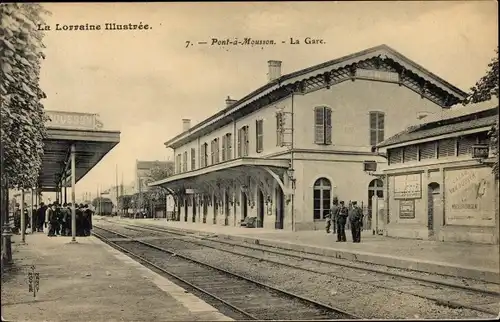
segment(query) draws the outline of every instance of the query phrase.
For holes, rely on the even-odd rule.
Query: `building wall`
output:
[[[175,157],[180,154],[183,163],[183,152],[188,151],[187,171],[191,171],[191,148],[196,150],[196,169],[200,168],[200,160],[201,144],[207,143],[208,166],[211,164],[211,141],[215,138],[219,138],[219,151],[222,151],[222,137],[227,133],[232,133],[232,157],[237,159],[237,137],[238,129],[245,125],[249,125],[249,157],[258,157],[281,158],[290,157],[286,147],[277,147],[276,111],[294,112],[294,149],[300,152],[294,152],[294,163],[296,186],[293,202],[285,205],[284,230],[295,226],[295,230],[324,229],[324,220],[313,220],[313,187],[315,180],[321,177],[327,177],[334,187],[331,195],[336,194],[340,200],[356,200],[360,204],[368,204],[368,185],[374,178],[363,171],[363,160],[373,160],[378,162],[379,171],[387,166],[387,160],[371,153],[369,122],[369,114],[372,110],[385,113],[384,139],[389,137],[420,121],[417,120],[417,113],[422,111],[441,115],[441,107],[403,86],[396,84],[376,81],[358,80],[344,82],[331,87],[302,95],[294,95],[259,110],[174,150]],[[314,142],[314,110],[315,106],[327,106],[332,108],[332,145],[319,145]],[[262,118],[264,130],[263,151],[256,153],[256,128],[255,121]],[[269,214],[265,209],[264,220],[264,228],[274,229],[276,220],[276,211],[274,202]],[[236,204],[231,207],[229,225],[238,225],[242,217],[242,206]],[[257,216],[258,206],[257,191],[252,191],[256,203],[254,207],[248,206],[248,216]],[[216,225],[224,225],[223,206],[218,212]],[[213,224],[213,206],[208,206],[207,224]],[[286,115],[285,127],[291,127],[291,115]],[[188,207],[188,221],[191,221],[192,208]],[[184,221],[184,208],[181,208],[181,221]],[[176,173],[183,172],[178,166],[176,161]],[[285,141],[291,141],[290,137],[285,137]],[[201,205],[198,213],[203,214]],[[218,156],[221,163],[223,156]]]
[[[358,80],[353,81],[346,81],[331,87],[330,89],[323,89],[303,95],[294,95],[295,134],[294,143],[295,148],[305,149],[310,148],[325,150],[370,151],[369,111],[379,111],[385,113],[385,129],[384,137],[388,138],[410,126],[417,123],[417,112],[424,111],[439,114],[441,113],[441,107],[421,96],[408,88],[392,83],[378,81]],[[332,110],[332,145],[320,145],[314,144],[314,110],[315,106],[329,106]]]
[[[499,244],[498,183],[493,174],[490,167],[482,165],[474,160],[466,160],[462,159],[448,160],[415,166],[409,166],[388,170],[389,188],[388,202],[389,206],[389,222],[386,227],[387,236],[456,242],[461,241],[491,244]],[[409,174],[416,174],[421,175],[421,197],[407,200],[415,200],[415,218],[409,219],[401,218],[399,205],[401,201],[395,199],[395,177]],[[432,220],[429,214],[429,209],[434,209]],[[439,189],[434,189],[434,194],[428,192],[439,185]],[[429,229],[429,222],[432,222],[433,229]],[[436,204],[429,203],[431,199]]]
[[[288,97],[243,117],[204,136],[190,142],[178,148],[174,149],[174,153],[175,157],[180,154],[183,163],[183,155],[187,150],[188,156],[187,160],[188,162],[187,171],[195,170],[191,166],[191,149],[194,148],[196,152],[196,169],[200,169],[200,159],[201,145],[207,143],[208,165],[211,165],[211,143],[215,138],[219,138],[219,154],[222,150],[222,137],[228,133],[232,133],[232,158],[237,158],[238,146],[237,147],[238,130],[245,125],[249,127],[249,140],[248,157],[266,157],[276,153],[286,151],[286,148],[277,146],[276,135],[276,112],[280,109],[291,110],[291,98]],[[263,120],[263,131],[264,135],[262,152],[256,152],[256,120]],[[176,173],[183,172],[182,168],[179,170],[176,162]],[[222,162],[222,155],[219,155],[219,161]]]
[[[294,166],[297,180],[297,187],[295,191],[295,200],[296,230],[313,230],[324,229],[325,224],[325,220],[315,220],[313,215],[314,205],[314,183],[321,178],[327,178],[330,182],[331,186],[330,201],[335,195],[339,201],[344,200],[347,206],[349,201],[357,201],[359,205],[368,203],[368,184],[376,178],[369,175],[363,171],[363,164],[364,156],[326,155],[321,155],[315,157],[307,154],[299,154],[294,162]]]

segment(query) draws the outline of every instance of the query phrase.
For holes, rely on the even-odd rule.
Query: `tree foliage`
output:
[[[173,164],[167,162],[167,166],[163,166],[157,165],[151,168],[151,170],[149,171],[147,183],[151,183],[152,182],[161,180],[173,175],[174,171]],[[155,186],[156,187],[149,187],[145,195],[145,199],[150,202],[154,204],[159,203],[165,203],[166,199],[167,191],[163,188]]]
[[[9,188],[27,188],[34,187],[40,170],[43,153],[43,139],[46,134],[45,124],[47,120],[41,100],[46,97],[39,85],[40,63],[44,56],[42,51],[44,47],[42,40],[44,33],[38,30],[37,25],[43,23],[42,15],[49,13],[37,4],[9,3],[0,5],[0,78],[1,132],[4,169],[2,176],[2,181],[7,182]]]
[[[119,208],[125,210],[131,208],[132,208],[132,195],[123,195],[118,197],[118,202]]]
[[[471,103],[477,103],[490,100],[494,97],[499,98],[499,69],[498,46],[495,51],[495,56],[488,65],[488,68],[486,74],[478,80],[474,87],[471,88],[468,97],[463,103],[465,105]],[[496,160],[493,166],[493,171],[498,179],[499,174],[498,159],[498,137],[499,121],[497,117],[496,125],[491,130],[489,134],[490,136],[490,144],[492,152]]]

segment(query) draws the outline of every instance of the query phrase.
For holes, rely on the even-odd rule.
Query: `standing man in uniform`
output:
[[[332,206],[330,210],[330,220],[328,220],[332,223],[327,227],[327,232],[329,232],[330,225],[332,228],[334,236],[335,235],[338,229],[337,230],[338,212],[339,207],[338,205],[338,201],[337,197],[334,197],[332,202]]]
[[[340,201],[340,205],[337,211],[337,242],[346,242],[345,226],[347,221],[348,214],[348,210],[344,205],[344,201]]]
[[[358,201],[353,201],[352,204],[352,208],[349,212],[349,216],[351,225],[351,229],[352,233],[353,243],[360,243],[363,215],[362,210],[358,207],[357,202]]]

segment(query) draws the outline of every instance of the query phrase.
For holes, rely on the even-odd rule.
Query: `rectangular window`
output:
[[[243,157],[248,156],[249,150],[249,149],[248,127],[249,126],[244,126],[238,130],[238,157]]]
[[[415,146],[410,146],[404,147],[403,158],[403,162],[406,162],[417,161],[418,157],[418,150],[417,146],[413,145]]]
[[[200,160],[200,165],[201,167],[205,167],[207,166],[208,158],[208,145],[209,144],[205,143],[201,145]]]
[[[226,161],[226,150],[227,140],[227,136],[225,135],[223,136],[222,137],[222,160],[223,162]]]
[[[216,138],[212,141],[212,164],[215,164],[220,162],[220,153],[219,140],[220,139]]]
[[[183,171],[185,172],[187,171],[188,163],[188,154],[186,150],[183,155]]]
[[[420,154],[420,160],[432,159],[436,158],[436,143],[434,142],[430,142],[428,143],[424,143],[419,146]]]
[[[237,144],[237,156],[239,159],[242,155],[242,129],[241,127],[238,131]]]
[[[181,165],[181,154],[178,154],[176,157],[176,173],[181,173],[182,170]]]
[[[256,123],[256,152],[259,153],[263,151],[263,120],[257,120]]]
[[[369,114],[370,132],[370,143],[371,147],[376,145],[384,140],[385,117],[384,113],[380,112],[370,112]]]
[[[331,136],[332,128],[332,115],[330,107],[315,107],[315,144],[321,144],[328,145],[332,143],[332,134]]]
[[[402,148],[398,148],[394,149],[389,149],[388,153],[389,157],[389,164],[397,164],[402,162]]]
[[[195,149],[193,148],[191,148],[191,170],[195,170],[196,168],[196,156]]]
[[[443,158],[447,157],[454,156],[456,155],[455,150],[456,146],[455,141],[456,143],[455,139],[444,139],[438,141],[438,158]]]
[[[231,133],[227,133],[226,136],[226,160],[231,160],[232,158],[232,135]]]

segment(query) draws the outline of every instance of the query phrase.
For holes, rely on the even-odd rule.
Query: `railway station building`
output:
[[[388,151],[388,166],[382,172],[388,182],[386,198],[388,216],[381,220],[381,225],[385,225],[385,231],[388,236],[444,241],[464,241],[477,243],[498,244],[500,231],[498,206],[499,198],[499,181],[491,170],[495,160],[490,149],[490,139],[488,133],[498,120],[498,107],[456,117],[427,123],[410,127],[378,145]]]
[[[242,98],[234,100],[228,97],[219,112],[192,127],[189,119],[183,120],[183,132],[166,142],[165,146],[174,150],[176,175],[149,184],[167,188],[177,199],[178,221],[237,226],[247,218],[255,218],[255,226],[270,229],[303,230],[324,229],[325,219],[334,197],[346,201],[355,200],[370,211],[374,200],[380,200],[383,206],[384,182],[363,169],[368,159],[382,167],[387,164],[384,152],[376,151],[377,144],[417,122],[418,115],[427,114],[437,115],[466,98],[465,93],[386,45],[381,45],[282,76],[282,61],[268,61],[268,82]]]

